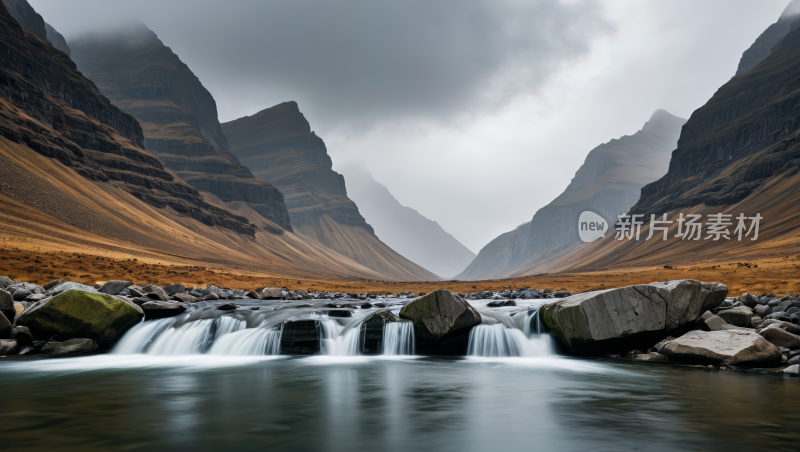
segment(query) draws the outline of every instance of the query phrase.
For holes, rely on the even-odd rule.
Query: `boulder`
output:
[[[53,346],[51,346],[52,350],[48,352],[52,357],[81,355],[95,352],[99,350],[98,344],[94,341],[90,339],[80,338],[75,338],[60,342],[55,342]],[[45,348],[54,343],[51,341],[42,348],[42,353],[45,353]]]
[[[145,320],[148,320],[164,318],[176,316],[184,312],[187,308],[175,302],[149,301],[142,304],[141,307],[144,312]]]
[[[144,295],[149,298],[154,300],[165,301],[169,301],[170,297],[164,289],[158,286],[151,284],[143,288]]]
[[[16,325],[27,326],[35,336],[44,338],[58,335],[70,338],[80,337],[94,340],[103,347],[108,347],[118,340],[127,330],[138,323],[144,315],[143,310],[134,303],[105,294],[87,292],[76,290],[69,290],[26,310],[17,318]]]
[[[345,318],[353,316],[352,311],[344,309],[335,309],[337,310],[333,310],[327,311],[328,316],[331,317]]]
[[[10,338],[13,327],[12,323],[7,319],[4,313],[0,312],[0,339],[8,339]]]
[[[790,366],[789,366],[783,370],[784,373],[789,375],[793,375],[795,376],[800,375],[800,364],[795,364]]]
[[[64,280],[54,280],[52,281],[42,286],[42,287],[45,291],[49,291],[50,290],[65,282]]]
[[[193,296],[186,293],[177,293],[172,296],[173,300],[189,303],[197,301],[197,299]]]
[[[18,315],[24,312],[25,308],[26,308],[25,304],[17,302],[15,302],[14,305],[15,314]]]
[[[19,288],[15,291],[14,291],[12,296],[14,301],[24,301],[28,296],[32,294],[33,293],[29,290],[23,288]]]
[[[496,301],[488,302],[487,307],[499,307],[512,306],[516,306],[516,302],[513,300],[498,300]]]
[[[204,301],[210,301],[219,300],[220,298],[216,293],[212,292],[211,292],[206,295],[203,298]]]
[[[645,354],[635,354],[632,359],[635,361],[644,362],[666,362],[667,358],[666,356],[657,352],[652,352]]]
[[[764,317],[772,313],[772,308],[766,305],[764,305],[758,304],[754,309],[755,313],[760,317]]]
[[[4,289],[10,285],[14,284],[16,282],[10,278],[6,276],[0,276],[0,289]]]
[[[753,308],[759,304],[759,299],[758,297],[754,295],[749,293],[746,293],[739,297],[739,301],[743,303],[744,305],[748,307]]]
[[[77,290],[85,292],[97,292],[97,290],[93,287],[74,282],[67,281],[62,283],[51,289],[47,291],[47,295],[55,295],[71,290]]]
[[[723,329],[723,326],[727,324],[724,319],[717,315],[713,315],[706,318],[703,322],[704,328],[709,331],[717,331]]]
[[[743,327],[752,327],[752,323],[753,311],[747,306],[743,305],[720,311],[716,314],[726,322],[732,325]]]
[[[16,340],[20,346],[25,346],[30,345],[34,342],[34,338],[29,328],[24,326],[15,326],[11,332],[10,338]]]
[[[110,295],[117,295],[121,293],[125,289],[132,285],[132,283],[128,281],[113,280],[107,282],[98,289],[99,293],[104,293]]]
[[[247,298],[254,299],[261,299],[261,295],[258,292],[254,291],[251,291],[247,292]]]
[[[165,286],[163,289],[168,295],[173,296],[177,294],[182,294],[186,292],[186,289],[184,285],[180,284],[172,284],[174,285]]]
[[[236,309],[236,305],[232,303],[224,303],[221,305],[217,306],[216,310],[221,310],[225,311],[230,310],[234,310]]]
[[[665,355],[671,360],[699,361],[727,365],[750,365],[770,363],[779,363],[783,356],[778,348],[759,335],[751,331],[743,329],[732,329],[728,330],[707,332],[698,330],[691,331],[661,347],[658,352]]]
[[[785,347],[791,350],[800,348],[800,336],[791,333],[782,329],[775,324],[773,324],[761,331],[759,334],[772,344],[781,347]]]
[[[8,339],[0,339],[0,356],[11,355],[16,355],[19,350],[19,346],[16,340]]]
[[[418,350],[424,352],[428,350],[432,352],[457,353],[465,353],[469,332],[475,326],[481,323],[481,315],[467,301],[447,290],[441,289],[418,298],[403,306],[399,314],[400,318],[413,321],[414,327],[414,332]]]
[[[283,299],[284,297],[283,290],[279,288],[265,288],[261,290],[261,299],[265,300],[278,299]]]
[[[295,291],[296,294],[303,299],[308,299],[309,297],[310,299],[309,294],[306,290],[302,289]]]
[[[573,350],[603,348],[601,341],[623,339],[639,333],[655,332],[675,329],[695,320],[703,313],[720,305],[727,295],[727,286],[716,283],[702,283],[691,280],[679,280],[583,293],[543,306],[540,311],[541,320],[563,343]]]
[[[16,310],[14,306],[15,303],[11,294],[5,291],[0,290],[0,313],[4,314],[9,321],[13,322],[16,314]]]

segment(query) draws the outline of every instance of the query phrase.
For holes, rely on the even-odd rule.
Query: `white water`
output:
[[[478,325],[470,331],[467,355],[471,356],[492,357],[548,357],[554,355],[554,347],[550,335],[546,333],[540,333],[541,327],[538,321],[537,311],[530,311],[519,313],[513,318],[514,327],[508,327],[503,323]],[[531,326],[532,320],[536,324]]]
[[[250,328],[241,330],[227,334],[222,337],[217,339],[207,354],[214,355],[232,355],[245,356],[268,355],[276,355],[280,354],[281,330],[277,330],[262,328]]]
[[[321,354],[331,356],[355,356],[360,354],[359,349],[360,323],[353,325],[347,330],[337,322],[327,317],[322,317],[319,319],[322,330],[321,344]]]
[[[211,328],[216,320],[213,319],[205,319],[187,323],[177,328],[169,328],[157,337],[147,353],[158,355],[177,355],[196,354],[203,353],[210,339],[211,333]]]
[[[221,337],[227,334],[239,331],[245,329],[247,322],[243,319],[238,319],[234,317],[229,315],[224,316],[220,317],[216,320],[216,325],[215,342]]]
[[[153,321],[141,322],[129,330],[119,341],[112,351],[113,354],[128,354],[145,353],[152,344],[155,338],[159,335],[166,329],[172,326],[175,320],[174,318],[168,318]]]
[[[413,322],[406,321],[400,322],[389,322],[385,324],[383,334],[383,355],[415,355],[415,339],[414,335]]]

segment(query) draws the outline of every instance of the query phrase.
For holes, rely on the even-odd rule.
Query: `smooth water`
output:
[[[560,358],[414,358],[313,356],[303,358],[196,355],[170,356],[108,354],[82,358],[0,361],[0,444],[3,450],[116,450],[423,451],[548,451],[797,450],[800,439],[800,381],[796,378],[707,371],[682,367]]]

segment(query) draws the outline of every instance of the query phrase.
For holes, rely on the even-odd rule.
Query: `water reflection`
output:
[[[800,428],[800,380],[791,378],[704,371],[677,367],[611,363],[561,358],[481,358],[459,359],[429,358],[402,359],[314,357],[298,359],[226,360],[204,355],[182,363],[151,358],[124,365],[111,355],[88,358],[0,363],[0,390],[4,395],[0,410],[0,444],[11,449],[49,450],[67,448],[86,450],[130,449],[319,450],[433,450],[454,451],[505,450],[796,450]]]

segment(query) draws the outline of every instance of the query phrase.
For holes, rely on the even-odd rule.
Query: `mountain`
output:
[[[138,121],[112,104],[93,84],[81,74],[68,56],[20,26],[4,5],[0,3],[0,237],[4,247],[44,251],[74,252],[151,262],[163,262],[243,270],[255,275],[323,279],[387,279],[387,276],[290,232],[271,234],[246,218],[208,203],[198,191],[164,167],[159,160],[144,148],[145,139]],[[242,211],[250,218],[269,221],[243,206]],[[190,273],[176,273],[176,277],[191,279]],[[47,268],[47,272],[58,274],[59,268]]]
[[[138,120],[144,132],[144,146],[180,177],[208,197],[212,201],[240,213],[245,206],[281,228],[291,232],[292,228],[282,194],[276,188],[256,178],[230,151],[226,137],[221,131],[214,99],[188,67],[143,24],[132,24],[106,33],[85,35],[70,41],[71,55],[78,67],[112,103]]]
[[[737,216],[760,217],[758,238],[752,241],[753,235],[716,241],[707,239],[707,228],[700,240],[676,240],[677,224],[671,225],[670,240],[645,241],[602,239],[583,249],[565,254],[552,262],[549,269],[571,271],[706,262],[743,261],[747,259],[789,255],[800,251],[800,143],[800,34],[800,15],[792,14],[789,29],[761,60],[723,85],[703,106],[694,111],[682,130],[677,149],[673,152],[666,175],[642,188],[640,199],[630,209],[632,214],[668,216],[674,220],[681,214],[700,214],[705,228],[712,214],[731,214],[732,225],[727,230],[732,233],[738,225]],[[743,62],[751,57],[752,51],[764,37],[763,33],[742,58]],[[754,221],[748,220],[744,225],[749,229]],[[787,9],[790,13],[797,3],[793,2]],[[778,23],[787,20],[785,11]]]
[[[444,278],[450,278],[464,270],[475,257],[473,253],[446,231],[436,222],[428,219],[412,208],[401,205],[392,195],[386,187],[374,180],[371,174],[361,169],[350,168],[345,171],[347,175],[348,196],[358,205],[359,210],[369,224],[373,226],[376,234],[381,240],[406,258]]]
[[[68,55],[71,55],[71,50],[68,45],[64,37],[49,24],[45,22],[45,27],[47,40],[49,40],[54,47],[62,51]]]
[[[777,22],[767,28],[743,54],[736,72],[737,76],[751,69],[770,54],[772,48],[782,40],[790,30],[800,11],[800,0],[792,0],[782,13]]]
[[[378,272],[415,280],[438,280],[436,276],[400,255],[375,236],[373,229],[361,215],[355,203],[348,198],[344,177],[332,169],[332,162],[323,140],[314,133],[295,102],[285,102],[252,115],[222,124],[222,129],[229,141],[232,151],[258,178],[275,186],[284,194],[292,224],[303,235]]]
[[[515,275],[529,266],[536,265],[569,247],[581,243],[578,234],[578,220],[581,213],[588,210],[600,215],[610,224],[614,224],[618,215],[627,211],[639,199],[639,191],[644,185],[657,179],[666,172],[671,151],[675,148],[679,133],[685,120],[674,116],[663,110],[657,110],[638,132],[630,136],[624,136],[601,145],[591,151],[564,192],[549,204],[536,212],[532,220],[497,238],[484,247],[472,263],[455,278],[469,280],[504,278]]]
[[[48,39],[45,21],[26,0],[2,0],[9,12],[22,28],[30,32],[46,43],[51,44]]]

